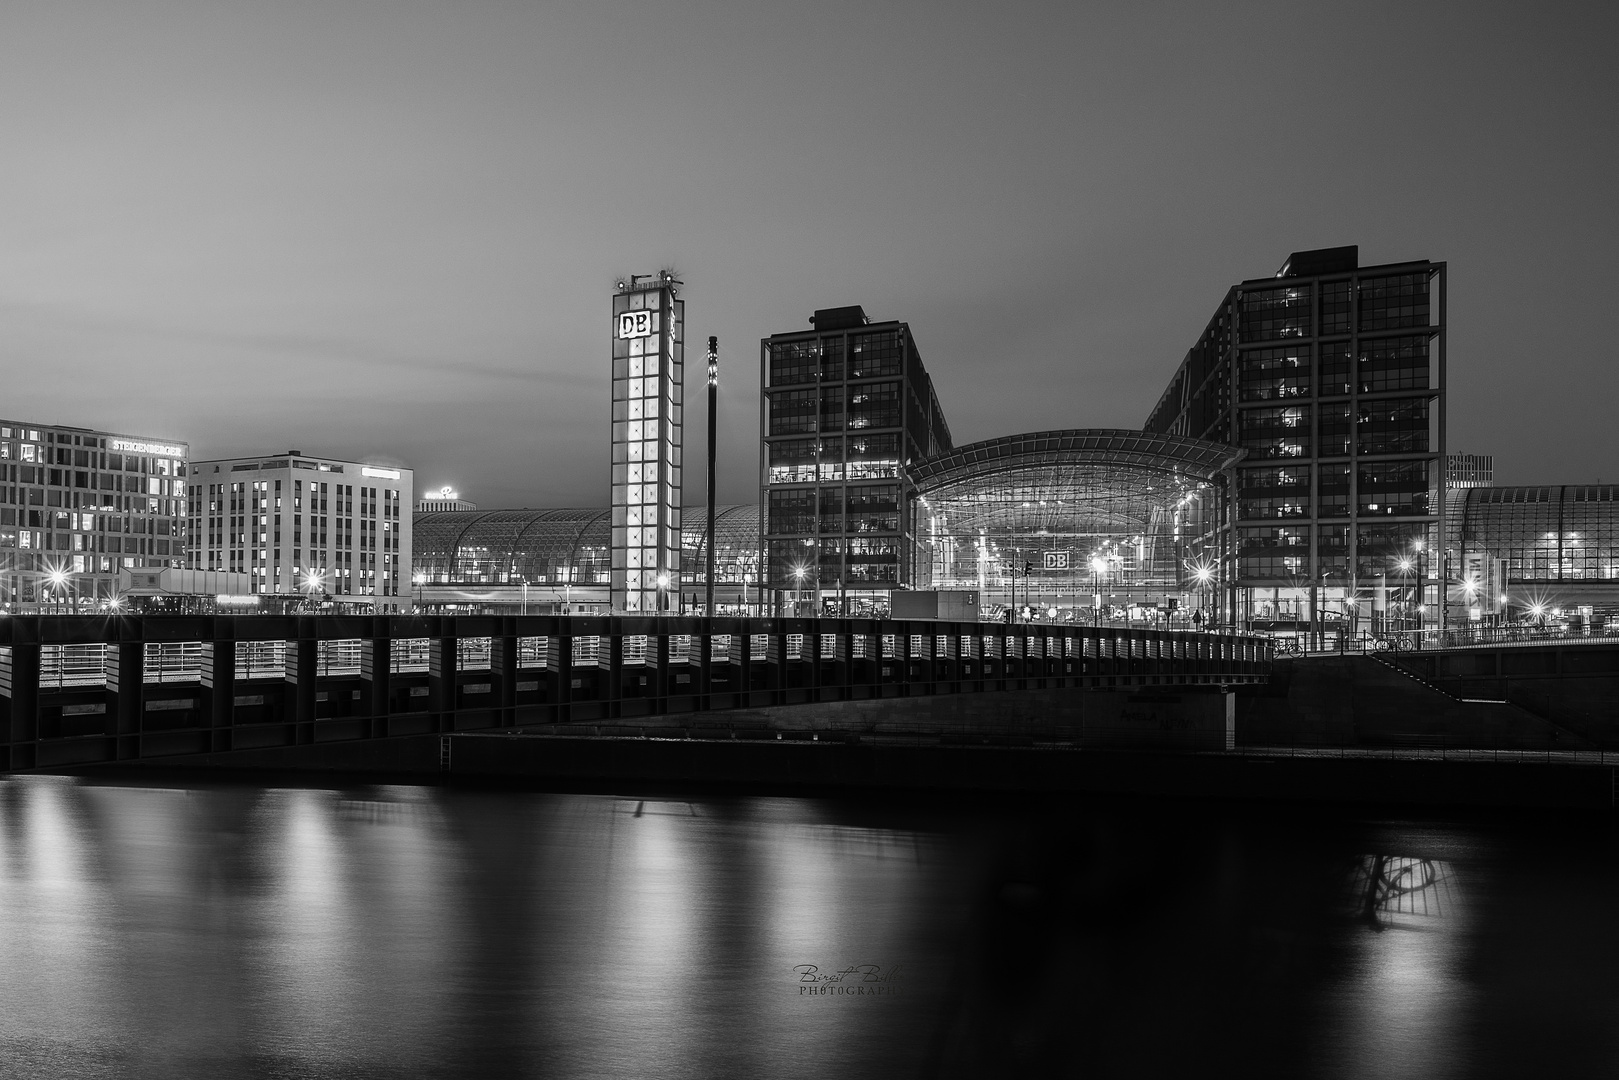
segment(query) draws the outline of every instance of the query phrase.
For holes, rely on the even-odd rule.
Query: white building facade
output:
[[[253,594],[325,600],[382,613],[409,611],[411,590],[413,475],[409,469],[304,454],[296,450],[277,455],[200,461],[191,465],[187,566],[192,569],[248,574]]]

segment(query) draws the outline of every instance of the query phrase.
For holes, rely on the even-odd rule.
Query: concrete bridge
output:
[[[28,616],[0,617],[0,704],[5,722],[0,769],[21,770],[124,761],[195,758],[274,748],[306,748],[300,760],[319,759],[317,748],[446,733],[507,730],[820,703],[1071,689],[1193,691],[1264,683],[1272,668],[1271,648],[1263,638],[1104,627],[864,620],[639,618],[544,616]],[[976,710],[994,721],[996,709]]]

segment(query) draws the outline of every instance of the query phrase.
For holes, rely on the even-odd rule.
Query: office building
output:
[[[1283,629],[1342,615],[1364,595],[1399,607],[1409,625],[1438,625],[1444,572],[1441,533],[1445,486],[1445,264],[1422,261],[1361,267],[1355,246],[1294,253],[1274,276],[1232,285],[1144,425],[1146,432],[1181,435],[1228,444],[1245,452],[1233,471],[1232,512],[1221,530],[1221,572],[1234,619]]]
[[[190,468],[189,569],[247,573],[253,594],[333,602],[382,613],[409,609],[413,515],[403,509],[414,504],[411,470],[317,456],[294,449],[283,454],[193,462]]]
[[[915,529],[912,519],[913,467],[953,448],[948,426],[908,325],[897,321],[871,323],[860,306],[816,310],[809,330],[772,335],[761,342],[761,490],[767,582],[775,610],[854,615],[886,602],[888,591],[913,581]]]
[[[684,302],[679,297],[680,282],[667,270],[654,276],[636,275],[619,281],[611,303],[612,422],[611,427],[611,605],[614,612],[649,613],[669,610],[680,589],[680,550],[682,471]]]
[[[174,439],[120,434],[67,426],[0,420],[0,610],[12,612],[55,609],[83,612],[110,606],[116,596],[119,568],[179,566],[183,558],[188,445]]]

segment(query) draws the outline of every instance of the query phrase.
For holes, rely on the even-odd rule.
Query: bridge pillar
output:
[[[361,676],[363,684],[363,709],[369,718],[368,735],[374,738],[387,737],[390,733],[390,717],[392,709],[392,638],[390,616],[375,616],[372,621],[372,635],[361,644]]]
[[[707,710],[711,708],[712,678],[713,665],[712,618],[704,617],[699,622],[698,647],[699,663],[697,695],[700,710]]]
[[[431,730],[438,732],[454,731],[455,727],[456,690],[458,659],[458,642],[453,618],[446,617],[439,620],[439,631],[429,639],[429,707],[431,711]]]
[[[235,640],[212,640],[202,642],[201,681],[204,712],[208,719],[210,751],[221,752],[232,749],[232,728],[234,720],[235,694]],[[222,628],[216,624],[216,633]]]
[[[608,690],[602,705],[603,718],[617,718],[622,716],[623,681],[623,639],[625,624],[623,619],[613,618],[608,620]]]
[[[555,720],[559,723],[567,723],[572,719],[573,651],[572,619],[563,618],[560,627],[561,633],[554,639],[555,661],[555,694],[551,699],[556,703]]]
[[[661,714],[668,712],[668,702],[670,675],[670,644],[666,626],[660,625],[660,633],[654,636],[649,645],[649,661],[653,667],[650,694],[649,710],[654,713]]]
[[[40,672],[40,644],[36,641],[19,641],[14,638],[8,662],[0,665],[0,694],[8,698],[10,702],[8,769],[27,769],[35,766],[37,758],[39,680]]]
[[[292,726],[294,745],[313,744],[316,713],[316,688],[318,665],[318,642],[314,635],[313,617],[299,616],[298,621],[299,637],[295,640],[288,640],[285,647],[284,678],[286,686],[285,721]]]
[[[500,726],[516,726],[516,691],[518,667],[518,636],[513,618],[502,619],[502,632],[491,639],[491,690],[495,694]]]
[[[142,640],[111,642],[104,653],[104,665],[106,684],[109,697],[108,732],[114,743],[115,760],[130,760],[140,757],[140,734],[144,710],[144,671],[145,645]]]

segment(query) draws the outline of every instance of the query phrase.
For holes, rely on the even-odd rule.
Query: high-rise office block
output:
[[[952,448],[949,430],[907,324],[897,322],[871,323],[857,306],[816,311],[811,330],[773,335],[761,343],[761,474],[766,583],[776,610],[806,613],[862,612],[902,584],[916,584],[914,541],[909,503],[914,489],[908,468]]]
[[[1147,431],[1187,435],[1235,445],[1246,452],[1234,471],[1234,509],[1222,538],[1232,617],[1242,621],[1297,623],[1338,615],[1365,598],[1408,626],[1437,624],[1445,569],[1441,531],[1445,484],[1445,264],[1424,261],[1361,267],[1355,246],[1294,253],[1274,277],[1233,285],[1144,426]]]
[[[643,613],[669,611],[680,593],[680,567],[684,302],[677,296],[680,283],[667,271],[652,277],[634,276],[620,281],[612,301],[611,558],[610,606],[617,612]]]

